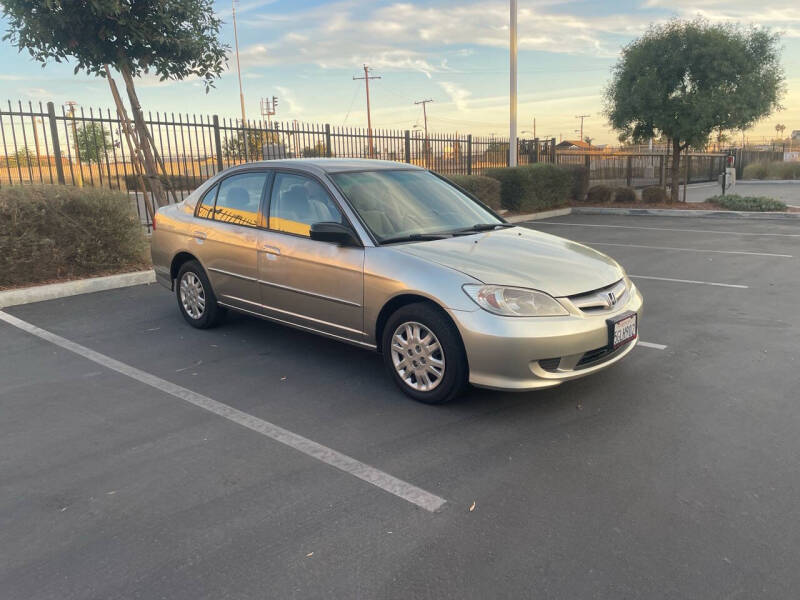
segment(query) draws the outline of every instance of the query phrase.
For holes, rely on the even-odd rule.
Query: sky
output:
[[[370,81],[373,128],[404,130],[423,126],[422,107],[413,103],[426,98],[429,131],[507,137],[509,128],[508,1],[476,0],[393,1],[371,0],[317,1],[241,0],[237,9],[242,78],[248,119],[260,117],[260,98],[278,96],[278,120],[366,127],[365,83],[352,77],[362,75],[365,62],[380,79]],[[535,119],[537,137],[578,139],[579,114],[590,115],[584,122],[584,136],[593,137],[593,143],[615,143],[616,137],[603,115],[602,94],[623,46],[643,33],[650,24],[701,15],[714,22],[721,21],[768,27],[781,32],[787,91],[781,111],[766,118],[745,134],[752,139],[771,136],[777,123],[785,124],[787,132],[800,128],[800,3],[796,0],[581,0],[519,0],[518,133],[531,138]],[[105,80],[72,73],[72,65],[51,64],[43,69],[5,41],[0,41],[0,101],[75,101],[85,108],[114,106]],[[153,76],[145,76],[137,85],[144,110],[240,117],[236,63],[232,54],[226,71],[207,95],[198,81],[160,82]],[[230,1],[215,2],[215,9],[224,22],[220,35],[233,49],[234,43]],[[9,24],[0,17],[0,30],[5,31]]]

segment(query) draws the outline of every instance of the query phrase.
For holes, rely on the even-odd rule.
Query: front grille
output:
[[[627,301],[628,290],[625,281],[621,279],[613,284],[596,290],[571,296],[569,298],[573,305],[584,313],[594,313],[611,311],[617,306]]]

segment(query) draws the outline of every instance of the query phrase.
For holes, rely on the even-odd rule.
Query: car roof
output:
[[[280,167],[317,172],[331,173],[353,171],[405,169],[412,170],[425,170],[412,164],[393,161],[373,159],[327,158],[299,158],[297,159],[279,159],[250,162],[238,166],[244,168],[256,166]]]

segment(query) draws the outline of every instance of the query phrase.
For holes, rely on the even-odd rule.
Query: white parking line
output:
[[[369,483],[389,493],[429,511],[434,512],[447,503],[444,499],[330,448],[249,414],[121,362],[40,328],[0,310],[0,320],[89,360],[233,422],[256,432]]]
[[[628,229],[680,232],[701,233],[752,236],[794,237],[800,237],[800,234],[765,233],[728,231],[687,229],[651,227],[600,224],[575,223],[552,221],[537,221],[528,223],[532,225],[561,225],[566,226],[589,227],[619,228]]]
[[[660,344],[641,341],[639,341],[637,345],[643,347],[661,350],[665,350],[668,346]]]
[[[632,278],[645,279],[673,282],[705,285],[730,288],[747,289],[750,287],[746,285],[732,284],[692,280],[679,279],[671,278],[650,276],[634,275],[628,275]]]
[[[665,250],[681,251],[724,254],[743,255],[786,258],[793,258],[793,255],[742,251],[717,250],[669,247],[665,247],[644,245],[616,243],[598,242],[585,242],[588,245],[640,248],[646,249]]]

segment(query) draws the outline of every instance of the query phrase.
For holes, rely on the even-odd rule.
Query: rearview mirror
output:
[[[348,226],[335,222],[319,222],[311,225],[310,230],[310,238],[314,240],[336,243],[342,245],[361,245],[354,233]]]

